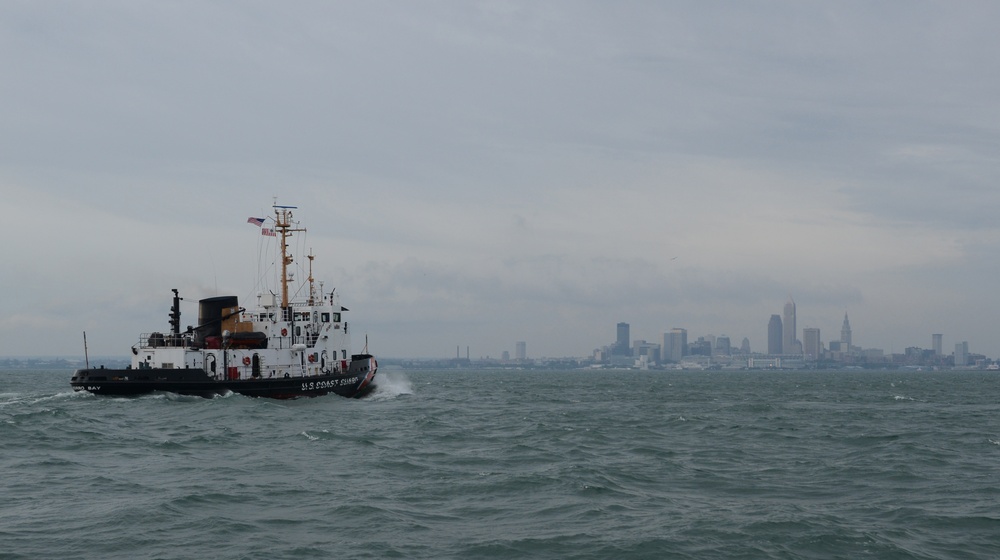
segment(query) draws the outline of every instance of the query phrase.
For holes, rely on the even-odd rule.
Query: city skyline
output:
[[[857,357],[880,356],[888,360],[894,355],[903,355],[916,349],[932,352],[936,356],[944,356],[942,349],[945,335],[941,333],[929,333],[930,346],[915,343],[902,348],[902,353],[880,347],[855,345],[848,312],[845,311],[837,337],[824,342],[822,336],[823,328],[808,326],[802,328],[802,340],[798,342],[802,352],[785,352],[782,347],[789,332],[783,328],[784,322],[779,314],[772,314],[768,326],[766,349],[754,349],[748,337],[742,337],[740,348],[735,354],[802,356],[805,361],[814,361],[825,353],[849,354]],[[682,327],[671,328],[655,339],[661,341],[650,343],[646,339],[636,338],[633,345],[628,345],[631,335],[631,324],[620,320],[615,326],[615,341],[602,347],[598,346],[590,356],[538,356],[538,358],[558,358],[586,359],[602,355],[602,359],[615,356],[638,357],[645,354],[645,348],[654,348],[659,353],[656,361],[681,362],[685,356],[690,343],[688,330]],[[709,339],[712,349],[724,348],[723,353],[732,354],[735,347],[731,345],[732,337],[726,334],[703,333],[695,335],[696,339]],[[955,352],[951,354],[961,361],[970,355],[984,355],[987,359],[1000,361],[1000,357],[971,352],[968,341],[955,342]],[[794,323],[796,311],[794,300],[790,297],[781,312]],[[522,352],[524,342],[518,342],[518,361],[532,358]],[[501,357],[510,353],[506,350],[501,350]],[[487,353],[480,358],[490,358],[493,354]]]
[[[723,337],[729,340],[741,340],[740,349],[748,343],[753,354],[770,355],[805,355],[805,330],[818,332],[821,347],[828,352],[831,344],[838,348],[850,348],[882,351],[886,356],[899,355],[915,348],[932,351],[937,355],[951,355],[943,352],[947,333],[935,333],[930,331],[926,334],[927,342],[913,341],[887,347],[874,344],[859,346],[855,343],[853,331],[849,317],[849,312],[845,311],[839,328],[835,329],[830,326],[835,321],[817,322],[828,326],[816,328],[812,323],[799,329],[802,339],[795,336],[794,342],[795,352],[786,352],[783,347],[786,337],[791,335],[782,316],[790,317],[792,323],[797,322],[797,305],[791,296],[781,309],[781,314],[774,313],[763,329],[764,334],[755,344],[753,337],[743,334],[730,336],[725,329],[709,329],[693,337]],[[683,327],[674,327],[663,331],[660,335],[642,334],[650,338],[635,338],[642,341],[656,340],[655,344],[661,349],[668,348],[676,359],[680,348],[689,344],[688,338],[691,330]],[[603,347],[609,352],[632,356],[633,346],[626,345],[633,335],[632,323],[620,320],[615,326],[615,340]],[[976,354],[1000,361],[1000,352],[994,354],[973,348],[970,352],[970,344],[967,337],[956,337],[955,345],[963,347],[966,354]],[[567,354],[557,354],[543,352],[534,357],[545,358],[586,358],[593,353]],[[481,358],[490,357],[509,351],[502,349],[496,353],[491,351],[480,354]],[[836,333],[836,337],[823,339],[822,332]],[[776,341],[778,352],[772,352],[772,341]],[[535,345],[544,347],[544,343],[539,342]],[[421,356],[433,359],[438,356]],[[772,325],[776,326],[772,337]]]
[[[801,329],[802,340],[795,340],[795,335],[787,326],[796,323],[797,306],[790,295],[782,310],[782,314],[771,314],[767,327],[766,351],[759,348],[755,351],[748,337],[744,337],[739,353],[766,356],[801,356],[807,362],[835,356],[840,359],[846,356],[854,358],[891,360],[893,356],[906,355],[916,350],[929,351],[935,356],[944,356],[942,349],[945,335],[941,333],[929,333],[930,347],[919,344],[906,345],[901,354],[892,349],[855,345],[848,311],[844,312],[838,338],[823,342],[821,327],[805,326]],[[681,362],[689,346],[687,328],[675,327],[662,334],[662,343],[658,345],[661,361]],[[697,341],[708,340],[712,350],[721,349],[723,354],[731,354],[730,336],[723,334],[705,333],[697,336]],[[1000,361],[998,357],[970,351],[968,340],[963,340],[955,343],[954,357],[957,363],[964,363],[969,355],[981,355],[987,359]],[[622,332],[630,333],[631,325],[625,321],[616,324],[618,339],[612,346],[620,346]],[[793,351],[789,353],[784,346],[792,339]],[[636,347],[631,354],[637,358],[639,353]],[[726,341],[722,347],[716,343],[721,340]],[[600,347],[594,353],[602,352]]]

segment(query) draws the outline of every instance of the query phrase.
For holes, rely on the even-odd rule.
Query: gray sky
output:
[[[1000,136],[998,2],[585,2],[129,2],[0,2],[0,192],[8,234],[0,249],[0,355],[81,354],[84,329],[93,354],[124,354],[142,331],[166,330],[171,287],[186,296],[184,325],[196,322],[196,298],[254,294],[260,238],[245,217],[266,214],[273,198],[299,206],[319,275],[343,294],[359,348],[367,331],[371,350],[385,356],[448,356],[470,345],[472,356],[498,356],[524,339],[531,357],[582,355],[615,339],[615,322],[630,322],[633,339],[659,340],[670,327],[686,327],[690,337],[721,333],[765,351],[767,321],[791,295],[798,305],[798,327],[820,327],[824,343],[838,338],[844,311],[850,314],[855,344],[899,352],[908,346],[931,347],[931,333],[943,333],[946,352],[965,339],[973,352],[1000,356],[998,140]]]

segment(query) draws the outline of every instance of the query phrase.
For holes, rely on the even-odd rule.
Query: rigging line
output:
[[[262,244],[262,242],[260,238],[264,236],[258,233],[257,252],[256,272],[253,285],[251,291],[248,295],[248,298],[254,298],[256,293],[260,293],[261,289]]]
[[[257,268],[254,283],[254,293],[258,293],[262,291],[262,267],[264,244],[264,236],[262,234],[258,234],[257,252]]]

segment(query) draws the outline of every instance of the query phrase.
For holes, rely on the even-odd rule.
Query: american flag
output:
[[[261,227],[265,221],[266,220],[262,218],[250,217],[247,219],[247,223],[248,223]]]
[[[262,228],[261,233],[265,236],[276,236],[276,232],[272,229],[266,228]]]

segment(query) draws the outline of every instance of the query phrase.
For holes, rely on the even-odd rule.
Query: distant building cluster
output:
[[[931,334],[931,348],[908,347],[902,354],[887,353],[877,348],[863,348],[855,344],[849,317],[845,311],[838,339],[824,342],[820,328],[807,325],[798,331],[796,303],[790,296],[780,314],[772,314],[767,322],[767,346],[754,351],[748,338],[744,336],[738,344],[728,336],[708,334],[692,338],[686,328],[671,328],[655,341],[632,339],[629,322],[616,323],[614,342],[594,350],[590,357],[532,358],[528,356],[527,341],[515,341],[513,356],[509,350],[503,350],[498,358],[487,356],[472,360],[467,345],[464,358],[458,345],[454,359],[403,361],[405,367],[461,367],[558,369],[588,367],[621,367],[645,369],[749,369],[876,368],[899,367],[929,369],[958,368],[976,368],[1000,370],[1000,363],[969,351],[968,342],[958,342],[950,354],[944,354],[944,334]]]
[[[630,344],[630,324],[622,322],[616,325],[617,337],[615,343],[594,350],[592,362],[616,367],[718,369],[745,369],[844,367],[885,367],[892,366],[922,368],[979,368],[1000,369],[1000,365],[982,355],[969,353],[968,342],[956,343],[954,353],[943,354],[943,334],[931,334],[931,350],[915,347],[907,348],[903,354],[886,354],[882,349],[858,347],[854,343],[849,317],[845,312],[838,340],[823,343],[820,328],[808,326],[801,329],[801,338],[798,337],[795,301],[790,297],[780,314],[772,314],[767,324],[767,351],[753,352],[748,338],[744,338],[738,347],[727,335],[705,335],[691,341],[686,328],[673,328],[662,334],[662,341],[658,343],[636,340]]]

